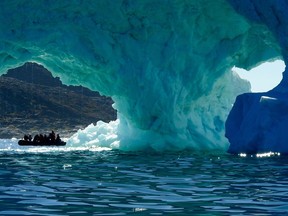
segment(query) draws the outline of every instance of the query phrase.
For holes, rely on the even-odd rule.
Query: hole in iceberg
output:
[[[272,89],[278,85],[282,79],[282,74],[285,69],[285,63],[281,60],[275,60],[277,61],[270,62],[266,62],[248,71],[244,69],[235,67],[232,70],[236,72],[240,77],[241,78],[249,81],[251,85],[251,92],[266,92]]]
[[[254,70],[255,74],[251,74],[250,78],[253,92],[238,95],[225,123],[225,135],[228,139],[230,144],[228,151],[230,153],[237,154],[241,153],[250,154],[255,154],[271,152],[285,154],[288,152],[287,143],[287,125],[288,119],[287,112],[288,108],[287,95],[287,80],[286,75],[287,71],[284,70],[285,64],[280,61],[275,61],[277,62],[263,64]]]
[[[61,135],[61,137],[69,137],[75,133],[78,129],[82,129],[93,123],[98,121],[109,122],[116,119],[116,111],[112,107],[113,102],[111,98],[102,96],[98,92],[92,91],[82,86],[68,86],[63,84],[59,77],[53,77],[50,71],[36,63],[28,62],[21,66],[10,70],[0,77],[0,99],[1,103],[0,108],[1,117],[0,132],[0,138],[5,139],[14,137],[21,138],[25,134],[35,135],[41,133],[47,134],[53,130]]]

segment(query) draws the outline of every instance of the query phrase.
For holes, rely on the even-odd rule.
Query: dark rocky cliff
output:
[[[76,87],[63,85],[59,78],[54,78],[49,71],[42,66],[34,63],[27,63],[18,68],[10,70],[4,75],[0,77],[0,138],[10,138],[14,137],[21,138],[25,132],[34,135],[37,133],[47,133],[53,130],[63,136],[69,136],[75,132],[80,128],[84,128],[91,123],[95,123],[99,120],[107,122],[116,119],[116,112],[112,107],[113,101],[108,97],[100,96],[98,92],[93,92],[86,88],[80,86]]]

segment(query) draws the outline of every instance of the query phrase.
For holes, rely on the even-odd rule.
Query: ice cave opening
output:
[[[282,74],[285,70],[285,65],[284,61],[280,60],[275,60],[277,61],[267,62],[263,63],[256,67],[249,70],[242,69],[234,66],[232,70],[236,72],[242,79],[247,80],[250,82],[251,86],[251,92],[266,92],[273,89],[275,87],[281,82],[282,78]]]
[[[238,95],[225,123],[226,128],[225,135],[228,139],[230,143],[228,150],[231,153],[245,153],[252,154],[270,152],[275,152],[283,154],[288,154],[288,147],[286,143],[287,137],[288,117],[287,113],[288,107],[288,88],[286,67],[284,62],[280,60],[277,61],[263,64],[258,67],[248,71],[241,69],[233,68],[239,75],[251,81],[253,91],[250,93],[246,93]],[[251,71],[253,73],[248,76],[248,75]]]
[[[83,129],[89,125],[98,121],[102,121],[107,123],[117,118],[116,111],[112,108],[113,100],[109,97],[101,96],[98,91],[93,91],[80,85],[78,86],[64,85],[59,77],[53,77],[51,73],[43,65],[32,62],[27,62],[19,67],[8,69],[5,74],[0,76],[0,111],[1,115],[0,134],[0,138],[22,138],[24,134],[29,134],[34,137],[37,134],[48,134],[53,130],[61,135],[61,137],[68,138],[78,131],[78,129]]]

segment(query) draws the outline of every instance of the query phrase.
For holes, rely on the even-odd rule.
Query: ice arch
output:
[[[236,95],[247,90],[250,84],[243,83],[229,71],[235,65],[244,68],[250,68],[266,60],[286,57],[286,44],[282,37],[283,33],[265,18],[265,11],[280,1],[267,0],[260,12],[264,18],[256,17],[258,12],[252,3],[259,1],[207,0],[165,0],[148,0],[138,1],[132,0],[58,1],[2,0],[0,4],[0,70],[2,74],[9,68],[14,67],[28,61],[34,61],[42,64],[49,69],[66,84],[80,84],[113,97],[118,114],[119,121],[106,125],[99,123],[97,133],[88,127],[86,135],[81,132],[71,140],[89,139],[93,144],[112,146],[126,150],[148,149],[163,150],[171,150],[218,148],[227,147],[228,143],[224,137],[224,123]],[[242,10],[248,5],[251,13],[244,14]],[[280,21],[286,17],[279,17]],[[112,131],[117,128],[116,134]]]

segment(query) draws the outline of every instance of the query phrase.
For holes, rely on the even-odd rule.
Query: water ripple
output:
[[[128,215],[132,214],[149,215],[250,215],[254,214],[263,215],[285,215],[288,211],[288,170],[288,160],[283,156],[271,158],[259,158],[239,157],[225,154],[219,155],[214,154],[176,153],[165,154],[124,153],[116,151],[73,151],[67,152],[60,151],[40,152],[24,152],[6,151],[0,153],[0,215]]]

